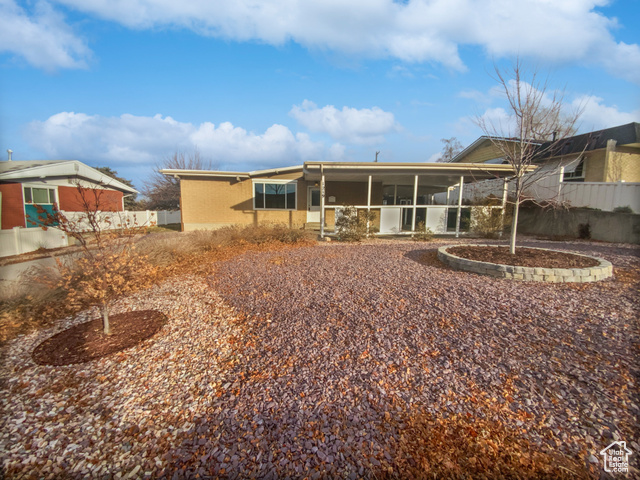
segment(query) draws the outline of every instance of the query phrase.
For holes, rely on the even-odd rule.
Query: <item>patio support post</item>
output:
[[[393,205],[397,205],[397,184],[394,184],[394,200]]]
[[[410,231],[415,232],[416,220],[416,216],[417,212],[416,207],[417,202],[418,186],[418,175],[415,175],[414,180],[414,184],[413,205],[412,226]]]
[[[320,207],[320,238],[324,238],[325,213],[325,178],[323,164],[320,165],[321,179],[321,184]]]
[[[461,176],[460,178],[458,198],[458,203],[456,221],[456,227],[455,234],[456,238],[459,237],[460,227],[461,214],[461,210],[463,194],[463,190],[464,176]]]
[[[447,207],[445,210],[444,223],[444,233],[446,234],[448,231],[448,226],[449,210],[450,200],[451,186],[449,186],[448,188],[447,186],[446,199],[446,203],[445,203]]]
[[[372,175],[368,175],[368,182],[367,203],[367,236],[369,235],[370,229],[370,224],[369,217],[371,209],[371,204],[372,182]]]
[[[506,178],[503,181],[503,186],[502,207],[500,225],[499,238],[502,238],[503,234],[505,220],[506,212],[506,208],[508,193],[508,184]]]

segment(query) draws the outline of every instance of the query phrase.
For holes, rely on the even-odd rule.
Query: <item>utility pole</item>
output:
[[[375,162],[378,162],[378,155],[380,152],[381,151],[376,151],[375,154]]]

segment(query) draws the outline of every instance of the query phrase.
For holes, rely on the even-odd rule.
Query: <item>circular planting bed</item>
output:
[[[153,310],[138,310],[110,316],[111,335],[105,335],[101,318],[73,326],[47,339],[37,346],[32,354],[33,359],[37,364],[58,366],[83,363],[115,353],[134,346],[156,334],[166,322],[166,318],[163,313]]]
[[[612,276],[613,272],[611,263],[603,259],[574,253],[540,248],[526,247],[516,248],[516,255],[510,255],[508,247],[503,246],[463,245],[439,247],[438,252],[438,258],[455,269],[496,277],[520,280],[558,283],[571,282],[576,283],[595,282]]]

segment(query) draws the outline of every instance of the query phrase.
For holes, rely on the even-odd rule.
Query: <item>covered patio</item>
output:
[[[336,232],[332,226],[344,207],[345,202],[336,203],[336,191],[342,200],[348,196],[352,205],[358,209],[376,212],[378,235],[410,235],[416,233],[419,226],[436,234],[454,234],[457,238],[469,223],[473,205],[463,205],[463,192],[465,184],[491,179],[506,179],[514,174],[511,165],[430,163],[420,164],[413,163],[305,162],[303,171],[304,179],[310,184],[308,198],[308,218],[313,219],[316,214],[321,238]],[[505,181],[500,205],[489,207],[500,210],[503,217],[507,199],[507,185]],[[452,195],[453,188],[457,191]]]

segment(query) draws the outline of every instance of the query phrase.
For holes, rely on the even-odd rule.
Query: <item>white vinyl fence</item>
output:
[[[97,216],[101,229],[118,229],[126,227],[132,228],[171,224],[172,223],[180,223],[181,215],[180,211],[124,211],[120,212],[98,212]],[[80,223],[81,229],[90,229],[84,212],[61,212],[71,221]]]
[[[15,255],[31,252],[41,248],[50,249],[68,246],[68,239],[66,234],[58,229],[52,228],[45,230],[38,228],[28,228],[14,227],[14,229],[0,230],[0,257]]]
[[[45,230],[37,227],[31,228],[14,227],[13,229],[0,230],[0,257],[15,255],[36,251],[41,248],[49,249],[69,246],[69,240],[66,234],[60,230],[52,227]],[[99,212],[99,216],[101,229],[119,229],[124,225],[145,227],[143,226],[163,225],[181,222],[180,211],[145,211],[135,212],[126,211],[122,212]],[[82,212],[63,212],[67,218],[73,221],[78,220],[81,227],[88,228],[88,223],[83,218],[87,216]]]
[[[562,172],[544,175],[537,181],[531,184],[525,191],[525,195],[539,201],[546,201],[576,207],[584,207],[608,211],[621,207],[629,207],[633,213],[640,213],[640,183],[622,182],[562,182]],[[501,199],[503,194],[503,180],[496,179],[483,181],[472,184],[465,184],[463,188],[463,199],[470,202],[475,202],[492,194]],[[457,203],[459,187],[453,187],[449,194],[449,204]],[[447,204],[447,193],[439,193],[434,196],[439,204]],[[513,194],[514,186],[509,184],[509,193]]]

